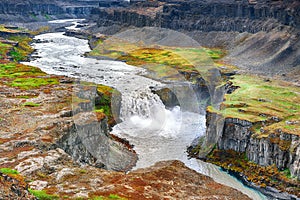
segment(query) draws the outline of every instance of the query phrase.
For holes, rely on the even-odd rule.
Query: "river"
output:
[[[188,159],[186,149],[195,138],[205,133],[205,116],[200,114],[182,111],[178,105],[172,109],[166,109],[159,97],[151,92],[150,87],[162,86],[166,84],[141,76],[147,72],[143,69],[128,65],[124,62],[104,60],[98,60],[91,58],[83,57],[84,53],[90,51],[89,45],[87,40],[66,36],[61,32],[41,34],[34,38],[42,42],[31,44],[36,50],[37,58],[27,63],[23,63],[38,67],[50,74],[63,75],[110,86],[116,88],[122,95],[121,116],[122,122],[116,125],[113,129],[112,133],[126,139],[131,143],[138,154],[139,158],[135,169],[151,166],[158,161],[167,160],[179,160],[185,163],[185,165],[201,173],[211,177],[217,182],[233,187],[246,194],[255,200],[266,199],[265,196],[258,192],[245,186],[235,178],[222,171],[217,166],[194,159]]]

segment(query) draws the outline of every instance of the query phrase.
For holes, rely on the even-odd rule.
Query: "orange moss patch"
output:
[[[53,143],[53,137],[49,135],[42,135],[41,137],[41,141],[47,143]]]
[[[95,112],[98,123],[99,122],[105,118],[106,116],[104,113],[100,112]]]

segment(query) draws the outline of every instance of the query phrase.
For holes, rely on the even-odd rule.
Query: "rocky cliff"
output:
[[[220,165],[234,174],[238,174],[238,177],[244,176],[246,180],[251,181],[258,185],[257,189],[269,196],[273,198],[288,199],[296,198],[285,193],[280,194],[282,191],[286,191],[299,197],[299,191],[296,189],[299,182],[285,179],[287,178],[281,177],[280,173],[276,171],[277,169],[285,173],[289,178],[300,179],[299,167],[300,160],[299,155],[300,143],[300,139],[298,135],[291,134],[283,132],[279,129],[274,133],[263,136],[259,136],[253,132],[255,124],[246,120],[242,120],[237,118],[227,118],[223,119],[224,123],[220,123],[221,116],[219,114],[208,111],[207,116],[207,122],[208,126],[205,139],[203,139],[200,148],[195,146],[192,148],[196,148],[197,156],[203,158],[207,158],[212,162]],[[264,168],[256,169],[250,164],[242,164],[250,161],[259,165]],[[264,184],[269,185],[274,185],[272,186],[280,191],[270,190]],[[212,148],[219,149],[210,155],[206,156],[210,153]],[[281,181],[281,184],[275,184],[271,182],[274,180]],[[238,152],[239,157],[229,151],[232,151]],[[268,167],[275,166],[277,167],[270,171]],[[251,178],[251,172],[257,179]],[[214,144],[215,141],[217,146],[208,146]],[[233,160],[239,160],[238,164]],[[268,180],[273,176],[273,180]],[[265,172],[264,170],[269,170],[269,172]]]
[[[86,0],[88,1],[82,0],[83,1],[59,0],[51,1],[47,0],[42,2],[34,0],[26,1],[9,1],[5,0],[0,2],[0,14],[2,23],[5,22],[9,22],[16,21],[20,22],[39,21],[47,21],[52,19],[63,18],[84,18],[88,16],[93,8],[98,7],[98,1],[92,1]]]
[[[299,162],[299,153],[300,143],[299,136],[286,133],[278,131],[265,137],[259,137],[255,136],[252,130],[253,126],[251,122],[234,118],[226,118],[225,121],[221,136],[218,142],[218,148],[223,150],[227,150],[231,149],[237,152],[245,152],[249,160],[254,162],[262,166],[266,166],[275,164],[279,170],[283,170],[289,168],[292,176],[300,179]],[[208,132],[209,135],[214,134],[214,132]],[[213,124],[215,122],[207,122]]]
[[[184,30],[193,31],[198,30],[207,32],[212,31],[234,31],[255,33],[261,31],[268,31],[280,25],[287,25],[299,28],[300,24],[299,15],[299,1],[281,2],[257,2],[253,4],[246,1],[170,1],[145,2],[141,2],[136,3],[132,3],[129,7],[125,8],[103,9],[93,9],[92,13],[97,20],[99,25],[109,24],[109,22],[132,25],[139,27],[148,26],[156,26],[178,30]]]
[[[299,10],[300,6],[298,1],[289,1],[285,2],[281,1],[225,1],[218,0],[214,1],[171,1],[137,2],[131,3],[129,7],[100,8],[96,8],[92,10],[91,20],[97,22],[98,28],[94,29],[103,33],[113,34],[119,31],[123,27],[135,26],[140,27],[149,26],[166,28],[183,32],[197,41],[200,45],[214,47],[221,47],[228,50],[228,61],[238,66],[242,69],[271,76],[279,75],[284,79],[289,79],[285,76],[291,77],[294,81],[299,82],[295,74],[299,75],[299,68],[300,62],[298,57],[299,53],[299,33],[300,21]],[[259,50],[253,51],[254,47]]]
[[[103,168],[110,170],[121,171],[127,171],[135,165],[137,158],[133,150],[128,150],[126,146],[118,141],[113,140],[113,137],[109,135],[108,131],[109,132],[106,118],[100,119],[100,121],[97,120],[97,116],[95,114],[88,112],[81,113],[74,116],[75,123],[66,133],[61,135],[57,142],[57,146],[65,150],[65,152],[72,156],[73,159],[78,162],[84,164],[88,164],[92,166]]]

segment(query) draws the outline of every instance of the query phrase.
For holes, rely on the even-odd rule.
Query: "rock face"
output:
[[[75,124],[66,134],[62,135],[57,143],[60,148],[64,149],[67,153],[71,155],[74,160],[80,163],[88,164],[94,166],[117,171],[126,171],[135,165],[136,159],[135,153],[132,151],[128,151],[128,149],[118,142],[112,140],[108,133],[108,127],[106,118],[102,119],[99,121],[96,120],[97,118],[95,114],[87,112],[88,113],[80,113],[74,116],[75,120]]]
[[[132,3],[130,7],[110,10],[100,9],[93,9],[92,14],[97,15],[99,25],[107,25],[110,23],[116,24],[115,23],[131,25],[139,27],[148,26],[156,26],[178,30],[186,30],[190,31],[199,30],[207,32],[212,31],[234,31],[255,33],[261,31],[269,31],[280,24],[284,25],[288,25],[299,28],[300,24],[299,15],[299,2],[293,1],[283,3],[281,2],[275,2],[269,3],[262,1],[255,4],[252,4],[247,1],[223,1],[219,0],[207,2],[208,1],[171,1],[151,2],[144,2]],[[144,9],[140,8],[145,7],[155,9],[156,12],[151,15]]]
[[[93,8],[98,7],[98,1],[80,0],[56,0],[52,1],[48,0],[41,2],[36,0],[24,1],[11,1],[5,0],[0,2],[0,11],[1,21],[5,22],[6,21],[26,21],[24,22],[33,21],[42,21],[59,18],[80,18],[87,17],[90,13]]]
[[[180,106],[181,110],[186,111],[200,113],[205,113],[205,108],[210,99],[210,95],[208,89],[206,85],[203,85],[203,79],[199,79],[195,84],[185,83],[181,83],[170,85],[169,84],[169,88],[154,88],[152,89],[153,93],[157,94],[167,108],[171,108],[175,106]]]
[[[46,163],[50,164],[52,162],[50,158],[60,156],[49,155],[47,158],[48,150],[60,148],[63,153],[67,152],[77,162],[84,165],[89,164],[98,167],[119,171],[127,171],[136,164],[137,156],[133,150],[129,149],[127,144],[121,143],[122,140],[115,137],[109,134],[107,118],[103,112],[94,112],[94,105],[87,100],[76,97],[72,97],[72,84],[59,84],[64,90],[57,91],[54,86],[44,90],[49,93],[43,93],[43,89],[37,93],[38,97],[34,98],[34,102],[38,102],[37,106],[44,105],[39,108],[34,109],[26,109],[20,118],[18,116],[18,124],[8,124],[14,115],[9,107],[13,105],[19,106],[22,110],[22,105],[25,101],[18,99],[4,100],[0,106],[4,106],[3,113],[7,114],[8,118],[3,119],[1,114],[1,128],[2,126],[1,136],[5,135],[5,133],[10,132],[5,136],[9,137],[16,132],[22,132],[27,128],[33,131],[29,133],[25,138],[16,140],[14,146],[10,146],[9,143],[1,143],[1,165],[4,166],[11,162],[4,155],[7,150],[17,153],[16,154],[20,153],[18,149],[24,149],[12,163],[16,162],[19,171],[28,174],[40,169]],[[1,87],[1,91],[5,94],[18,96],[24,94],[27,98],[28,94],[17,90],[12,93],[13,89],[8,87]],[[95,88],[95,86],[83,86],[87,90],[81,93],[90,95],[91,88]],[[99,93],[93,93],[96,99],[101,100]],[[42,151],[46,157],[33,157],[40,154]],[[39,135],[33,140],[28,139],[37,133]],[[31,158],[24,163],[19,163],[26,158]],[[30,123],[26,123],[25,117],[30,119]],[[43,113],[43,109],[48,110],[47,114]],[[59,110],[62,106],[65,110]],[[73,107],[73,111],[69,108]]]
[[[207,122],[210,126],[215,128],[207,129],[206,135],[210,138],[218,139],[217,142],[218,148],[223,150],[227,150],[231,149],[237,152],[245,152],[249,160],[254,162],[262,166],[266,166],[275,164],[278,169],[282,170],[289,168],[292,176],[297,177],[300,181],[299,165],[300,159],[299,155],[300,141],[300,137],[296,135],[293,135],[278,131],[277,133],[267,135],[266,137],[255,137],[252,129],[254,124],[248,121],[234,118],[226,118],[220,133],[217,136],[219,127],[217,127],[217,123],[216,119],[217,113],[209,113],[207,118]]]

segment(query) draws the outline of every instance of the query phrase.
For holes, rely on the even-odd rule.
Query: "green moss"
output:
[[[123,200],[125,199],[115,194],[111,194],[107,197],[110,199],[114,199]]]
[[[91,199],[92,200],[104,200],[104,197],[100,196],[98,196]]]
[[[20,89],[26,89],[26,90],[40,87],[46,85],[50,85],[59,84],[59,82],[57,78],[16,78],[10,85],[10,86],[22,88]]]
[[[33,98],[33,96],[23,95],[21,96],[17,96],[17,98],[26,99]]]
[[[43,72],[38,68],[17,63],[11,62],[7,62],[9,63],[4,63],[0,64],[0,78],[2,78],[3,83],[10,86],[14,87],[18,87],[25,90],[30,89],[38,88],[45,85],[50,85],[57,84],[59,83],[58,78],[44,77],[47,74]]]
[[[33,40],[29,37],[25,36],[13,36],[8,39],[18,42],[18,46],[14,47],[10,54],[14,60],[14,61],[18,62],[26,59],[30,53],[31,54],[33,52],[33,48],[28,44]]]
[[[96,102],[95,103],[95,111],[97,112],[101,112],[105,114],[108,117],[109,121],[114,119],[113,118],[111,108],[112,95],[115,91],[116,93],[115,89],[112,88],[104,85],[97,85],[97,90],[99,97],[100,95],[100,100]]]
[[[0,78],[8,78],[13,79],[19,77],[38,76],[43,76],[47,74],[43,72],[38,68],[29,66],[11,62],[8,63],[0,64]]]
[[[97,46],[88,54],[94,56],[106,57],[114,59],[122,60],[129,64],[141,67],[146,68],[153,73],[155,73],[156,78],[175,78],[172,76],[179,75],[178,71],[182,71],[202,73],[203,76],[211,67],[219,67],[215,64],[214,60],[220,58],[224,56],[226,52],[220,49],[211,49],[199,47],[200,48],[182,48],[165,46],[151,45],[146,46],[141,43],[132,43],[116,38],[109,38],[105,40],[100,42],[99,42]]]
[[[33,102],[26,102],[22,105],[24,106],[31,107],[38,107],[41,105]]]
[[[120,197],[119,195],[115,194],[110,194],[110,195],[106,197],[104,196],[97,196],[92,198],[91,200],[110,200],[114,199],[119,200],[127,200],[127,198]]]
[[[49,15],[45,14],[44,16],[46,20],[51,20],[51,17]]]
[[[282,175],[283,173],[287,178],[291,179],[292,178],[291,173],[289,168],[286,168],[286,169],[282,171]]]
[[[0,31],[2,32],[17,33],[21,32],[22,31],[23,32],[28,30],[17,28],[19,29],[13,29],[5,28],[5,26],[4,25],[0,25]]]
[[[42,26],[38,28],[39,29],[35,31],[31,31],[30,34],[32,35],[36,35],[47,32],[51,29],[50,28],[49,26]]]
[[[0,59],[2,59],[6,58],[9,51],[12,47],[10,44],[7,44],[0,42],[0,56],[1,58]]]
[[[60,198],[56,195],[47,194],[46,191],[42,190],[37,190],[29,189],[29,192],[33,195],[40,200],[55,200]]]
[[[4,174],[18,174],[20,173],[16,170],[9,168],[0,168],[0,172]]]
[[[259,131],[264,123],[264,135],[268,137],[268,133],[272,133],[277,132],[274,130],[280,129],[284,132],[292,134],[300,134],[300,124],[296,123],[288,126],[285,121],[300,121],[300,88],[296,87],[285,82],[273,80],[271,81],[267,81],[263,78],[257,76],[245,75],[235,75],[232,80],[233,84],[240,87],[231,94],[226,94],[225,97],[226,101],[222,103],[220,110],[209,107],[208,111],[219,113],[228,118],[237,118],[258,124],[253,129],[256,134],[263,134]]]
[[[82,168],[79,172],[82,174],[88,173],[87,172],[87,170],[83,169]]]

